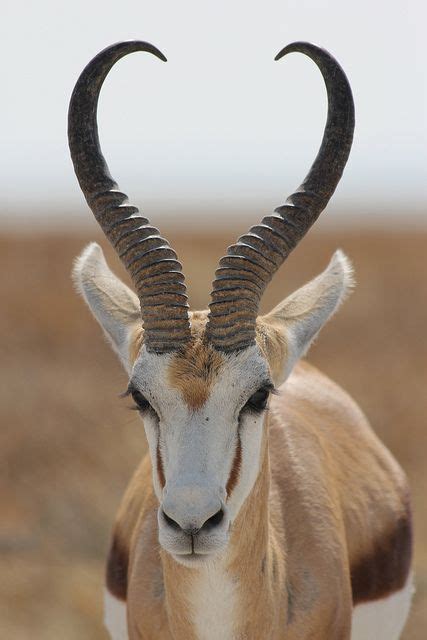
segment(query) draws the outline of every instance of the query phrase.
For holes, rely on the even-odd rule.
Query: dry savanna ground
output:
[[[0,237],[1,301],[0,391],[2,516],[0,522],[0,637],[10,640],[58,640],[105,639],[101,609],[104,560],[111,524],[124,487],[145,448],[143,427],[118,394],[126,387],[127,379],[82,302],[74,295],[69,276],[72,259],[92,236],[87,233]],[[264,300],[265,309],[322,269],[337,245],[347,251],[355,263],[358,284],[354,294],[324,331],[308,358],[341,384],[360,402],[376,430],[407,471],[412,485],[416,523],[416,554],[417,594],[404,640],[420,640],[427,636],[427,544],[426,477],[427,430],[425,422],[427,375],[427,352],[426,257],[427,233],[390,231],[311,233],[275,278]],[[190,283],[192,307],[205,307],[215,263],[234,236],[233,232],[207,233],[186,238],[171,231],[170,238],[180,254]],[[113,264],[124,274],[114,258]]]

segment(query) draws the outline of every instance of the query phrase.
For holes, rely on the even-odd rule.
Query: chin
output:
[[[174,547],[162,545],[163,549],[179,564],[183,566],[193,568],[205,566],[219,560],[224,554],[227,547],[227,540],[221,541],[216,540],[213,545],[203,545],[203,548],[185,552],[172,548]]]

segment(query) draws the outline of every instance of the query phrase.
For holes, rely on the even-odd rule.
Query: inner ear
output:
[[[142,344],[143,334],[139,302],[138,298],[109,268],[105,260],[101,247],[95,243],[91,243],[76,260],[73,271],[73,279],[77,289],[84,298],[92,313],[101,326],[106,336],[128,372],[130,371]]]
[[[258,317],[256,329],[257,343],[268,363],[274,385],[277,387],[283,382],[283,373],[284,365],[289,359],[289,350],[286,333],[283,330],[282,326],[273,321],[269,322],[263,317]]]
[[[353,270],[350,262],[343,252],[336,251],[325,271],[285,299],[268,314],[258,319],[258,331],[260,345],[267,357],[276,385],[284,381],[299,358],[303,356],[321,329],[336,311],[353,287]]]
[[[139,322],[131,328],[129,332],[128,343],[128,348],[129,366],[131,370],[140,352],[143,342],[144,332],[142,327]]]

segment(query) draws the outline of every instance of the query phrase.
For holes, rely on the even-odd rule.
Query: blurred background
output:
[[[113,176],[177,250],[188,278],[192,308],[206,307],[216,262],[236,237],[282,202],[305,176],[320,143],[326,115],[326,97],[320,73],[312,62],[298,53],[273,63],[274,56],[285,44],[298,39],[311,40],[330,50],[344,67],[354,91],[357,125],[352,155],[336,195],[316,226],[276,276],[264,299],[264,311],[323,268],[338,245],[352,258],[356,269],[358,288],[309,353],[308,359],[345,387],[362,406],[374,428],[408,473],[413,493],[416,528],[416,596],[404,640],[422,640],[427,624],[427,427],[425,423],[427,376],[427,314],[425,272],[427,236],[427,117],[425,3],[414,1],[267,0],[263,2],[130,1],[62,3],[40,0],[36,3],[3,3],[1,34],[2,96],[0,121],[2,193],[0,216],[0,420],[1,482],[0,555],[0,637],[10,640],[107,639],[101,623],[104,563],[111,526],[123,489],[146,447],[141,423],[117,395],[126,388],[127,379],[81,300],[74,293],[69,276],[73,259],[90,239],[100,241],[112,265],[125,280],[125,273],[98,230],[78,188],[67,149],[66,120],[69,96],[81,69],[101,48],[121,39],[140,38],[156,44],[170,60],[165,64],[146,54],[135,54],[119,62],[107,78],[100,100],[99,117],[101,141]]]

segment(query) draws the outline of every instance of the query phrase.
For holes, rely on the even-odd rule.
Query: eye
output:
[[[132,389],[131,392],[132,397],[136,405],[136,408],[140,411],[145,411],[152,407],[151,406],[148,400],[144,397],[142,393],[136,389]]]
[[[262,387],[251,396],[246,403],[243,408],[243,410],[248,409],[253,411],[260,412],[266,409],[267,403],[270,393],[270,388],[266,387]]]

